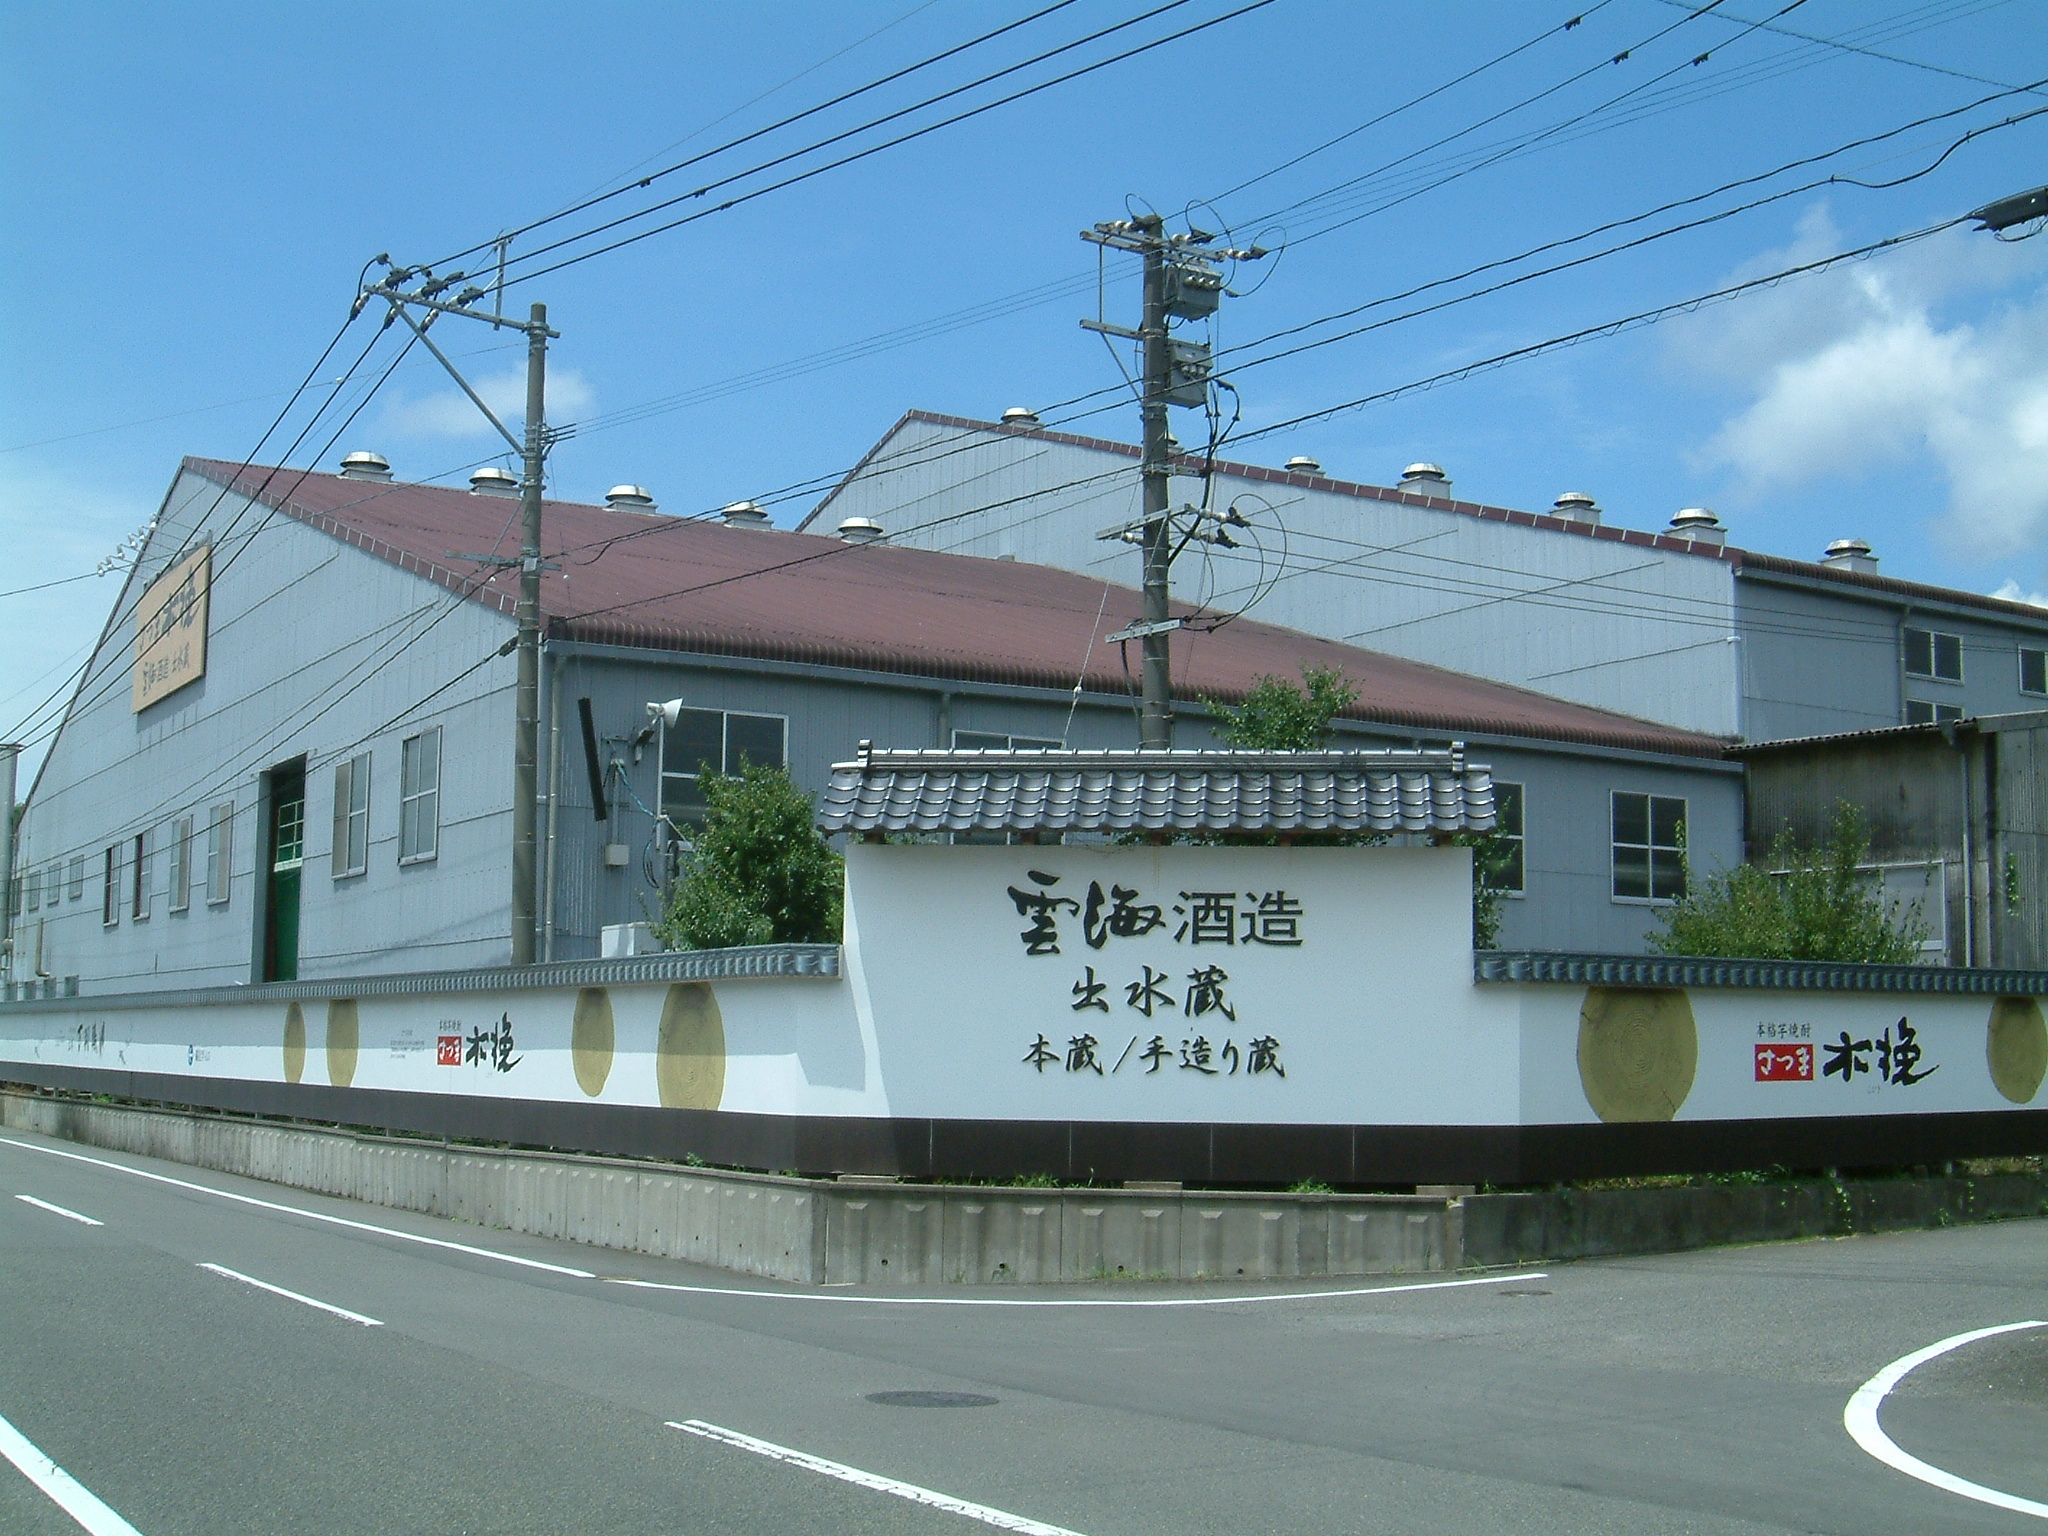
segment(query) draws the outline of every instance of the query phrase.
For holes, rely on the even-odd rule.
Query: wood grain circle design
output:
[[[571,1048],[574,1073],[579,1086],[587,1096],[595,1098],[601,1094],[613,1065],[615,1045],[614,1017],[607,988],[587,987],[579,990],[573,1013]]]
[[[2038,1001],[2028,997],[2004,997],[1997,1000],[1991,1012],[1987,1034],[1987,1055],[1991,1077],[2000,1094],[2009,1101],[2020,1104],[2032,1102],[2048,1072],[2048,1026]]]
[[[1577,1054],[1581,1082],[1588,1102],[1604,1123],[1671,1121],[1690,1093],[1697,1065],[1699,1035],[1687,994],[1676,989],[1590,987],[1581,1010]]]
[[[659,1028],[655,1066],[659,1099],[663,1107],[716,1110],[722,1101],[726,1070],[726,1045],[721,1013],[714,991],[707,982],[685,982],[669,986]]]
[[[331,1084],[341,1087],[350,1087],[357,1066],[359,1050],[359,1019],[357,1002],[351,999],[329,1001],[327,1012],[326,1035],[326,1055],[328,1076]]]
[[[287,1008],[283,1030],[282,1053],[284,1078],[289,1083],[299,1083],[302,1079],[305,1065],[307,1036],[303,1011],[299,1003],[293,1002]]]

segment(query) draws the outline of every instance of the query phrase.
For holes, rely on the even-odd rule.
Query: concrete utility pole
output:
[[[1138,639],[1142,645],[1140,748],[1164,750],[1172,747],[1173,725],[1170,671],[1170,634],[1183,623],[1169,615],[1170,575],[1173,557],[1192,539],[1231,545],[1222,523],[1230,520],[1191,506],[1178,515],[1171,508],[1170,479],[1173,449],[1168,420],[1168,406],[1207,407],[1210,357],[1207,345],[1172,340],[1168,332],[1171,318],[1200,319],[1216,312],[1224,290],[1219,261],[1260,259],[1266,252],[1212,247],[1215,236],[1193,230],[1184,235],[1167,234],[1161,216],[1150,213],[1084,230],[1081,238],[1097,245],[1137,253],[1143,261],[1142,323],[1136,332],[1098,320],[1080,322],[1086,328],[1141,344],[1142,512],[1139,522],[1104,531],[1099,537],[1138,543],[1143,550],[1143,607],[1141,621],[1106,638],[1115,643]]]
[[[513,837],[510,906],[510,958],[513,965],[533,964],[536,954],[540,608],[541,577],[547,566],[540,553],[546,456],[556,436],[545,423],[545,370],[547,341],[560,335],[548,328],[545,304],[533,303],[526,323],[468,308],[496,288],[471,285],[448,300],[440,296],[468,275],[459,271],[437,279],[429,269],[400,267],[389,272],[381,282],[359,291],[356,312],[375,297],[391,306],[386,325],[402,319],[522,460],[522,529],[516,642],[517,665],[513,790]],[[528,345],[524,441],[514,437],[431,338],[427,330],[441,314],[453,314],[526,333]],[[513,562],[478,555],[478,563],[505,566]],[[428,311],[424,322],[413,319],[410,306]],[[381,255],[371,265],[389,264]]]
[[[539,715],[541,540],[543,483],[547,439],[545,424],[545,356],[548,335],[545,304],[534,303],[530,311],[522,490],[522,539],[517,624],[517,672],[511,918],[511,960],[514,965],[532,964],[535,958],[536,828],[538,793],[537,771]]]

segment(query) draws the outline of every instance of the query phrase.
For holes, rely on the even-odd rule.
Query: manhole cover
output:
[[[1499,1290],[1496,1294],[1502,1296],[1516,1297],[1539,1296],[1548,1296],[1552,1294],[1549,1289],[1533,1288],[1516,1288]]]
[[[867,1394],[867,1400],[880,1405],[916,1408],[974,1408],[996,1405],[999,1400],[992,1396],[962,1392],[926,1390],[898,1390]]]

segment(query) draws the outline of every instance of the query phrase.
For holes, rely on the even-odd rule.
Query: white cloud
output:
[[[2005,583],[1989,595],[1997,599],[2026,604],[2048,610],[2048,593],[2025,590],[2017,580],[2008,579]]]
[[[414,398],[398,394],[388,401],[378,419],[378,431],[396,438],[469,440],[497,436],[488,422],[469,399],[455,387]],[[473,379],[474,388],[499,419],[516,435],[523,431],[526,383],[523,367]],[[557,424],[589,413],[595,397],[580,372],[572,369],[551,369],[547,379],[547,418]]]
[[[1885,466],[1931,461],[1945,473],[1949,496],[1938,531],[1968,559],[2009,559],[2048,545],[2048,286],[2041,285],[2042,258],[1958,230],[1874,262],[1858,263],[1772,289],[1691,320],[1675,334],[1679,352],[1697,371],[1727,379],[1752,398],[1710,440],[1704,457],[1733,468],[1752,490],[1860,476]],[[1790,247],[1759,256],[1743,277],[1817,258],[1847,243],[1818,208],[1807,215]],[[1974,322],[1945,322],[1939,306],[1971,292],[2018,285],[2017,296],[2001,304],[1978,303]]]

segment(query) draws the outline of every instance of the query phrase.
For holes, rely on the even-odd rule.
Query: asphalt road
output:
[[[2043,1518],[1969,1499],[1880,1463],[1844,1430],[1851,1394],[1893,1360],[1968,1330],[2048,1318],[2048,1221],[1563,1266],[1465,1285],[1356,1294],[1358,1284],[1257,1290],[1144,1285],[991,1290],[801,1292],[690,1266],[489,1231],[11,1132],[0,1140],[0,1418],[143,1536],[231,1532],[579,1533],[954,1532],[1055,1527],[1092,1536],[1200,1536],[1204,1533],[1926,1533],[2043,1530]],[[1964,1344],[1910,1372],[1882,1403],[1878,1422],[1901,1452],[1965,1480],[2048,1506],[2048,1325]],[[0,1461],[0,1532],[122,1535],[123,1526],[74,1521],[26,1474]],[[870,1395],[907,1390],[994,1398],[978,1406],[898,1407]]]

